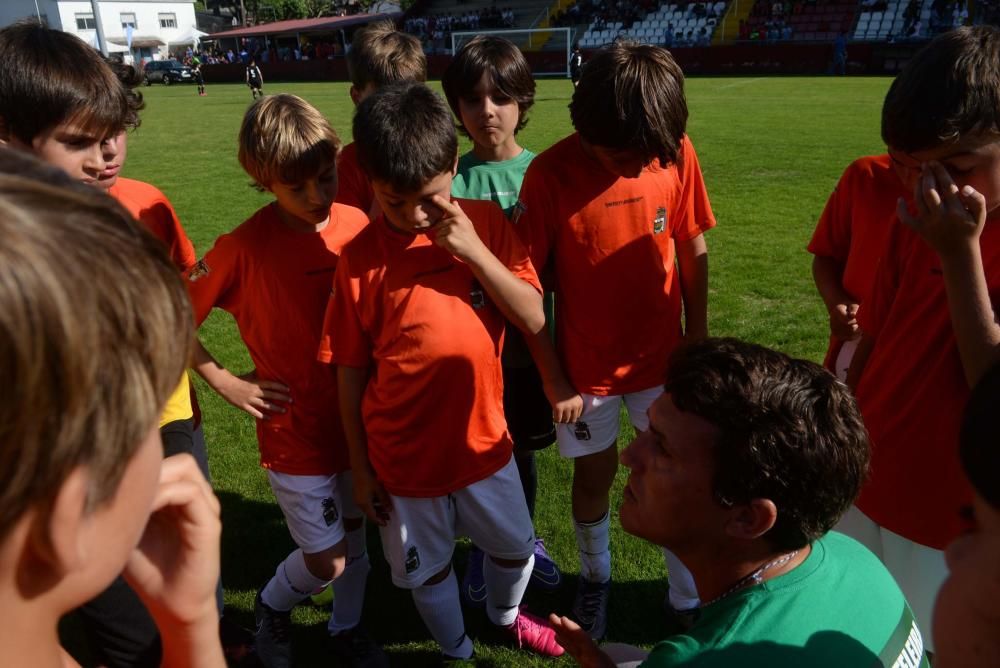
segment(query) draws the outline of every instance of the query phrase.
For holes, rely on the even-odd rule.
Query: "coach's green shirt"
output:
[[[870,551],[849,537],[832,532],[813,544],[811,553],[801,565],[789,573],[734,594],[704,608],[700,618],[690,631],[657,644],[642,666],[646,668],[691,667],[800,668],[870,668],[880,666],[899,668],[928,668],[921,635],[903,595],[885,567]]]

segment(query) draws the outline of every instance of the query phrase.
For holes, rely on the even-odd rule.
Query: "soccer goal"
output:
[[[451,32],[451,55],[454,56],[469,40],[478,35],[494,35],[502,37],[517,45],[525,55],[532,68],[534,77],[569,77],[569,61],[572,50],[571,40],[573,29],[565,27],[554,28],[510,29]]]

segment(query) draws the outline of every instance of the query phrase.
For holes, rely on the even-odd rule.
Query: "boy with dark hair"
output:
[[[232,313],[256,368],[238,377],[222,367],[198,344],[195,369],[230,403],[255,417],[262,463],[297,548],[278,566],[274,576],[256,594],[257,652],[266,666],[291,666],[290,611],[297,603],[333,582],[335,600],[328,627],[331,649],[343,665],[385,666],[386,656],[369,640],[359,626],[369,565],[361,512],[352,504],[347,450],[336,406],[336,378],[327,365],[315,359],[332,277],[342,247],[369,222],[358,210],[334,203],[337,185],[336,160],[341,144],[334,130],[318,111],[299,97],[284,94],[259,98],[246,112],[239,135],[239,161],[257,185],[274,193],[276,201],[264,207],[230,233],[223,235],[187,276],[196,322],[201,324],[214,306]]]
[[[225,665],[219,641],[215,595],[219,558],[219,504],[192,459],[184,454],[164,460],[156,422],[188,359],[192,334],[190,310],[178,273],[158,242],[112,200],[86,187],[63,183],[64,174],[51,172],[31,159],[0,148],[0,173],[0,188],[0,368],[9,382],[0,407],[0,459],[0,592],[9,615],[1,633],[5,663],[16,665],[77,665],[57,644],[58,619],[106,588],[123,570],[153,615],[164,641],[162,666],[220,668]]]
[[[412,590],[414,603],[447,661],[472,657],[473,645],[465,633],[456,580],[451,565],[455,537],[466,534],[486,552],[487,616],[500,632],[520,646],[551,657],[562,653],[548,625],[519,608],[533,568],[534,534],[512,456],[512,445],[503,415],[500,359],[505,317],[530,336],[543,335],[544,320],[539,282],[523,247],[495,203],[449,198],[459,148],[452,117],[445,102],[421,83],[386,86],[363,101],[353,121],[360,165],[369,177],[383,213],[343,250],[325,326],[338,369],[341,409],[350,450],[356,502],[379,527],[395,585]]]
[[[414,36],[398,31],[391,19],[373,22],[357,30],[353,35],[351,48],[346,57],[348,71],[351,81],[350,96],[356,107],[369,95],[380,87],[396,83],[411,81],[425,82],[427,74],[427,60],[420,43]],[[358,163],[356,146],[353,142],[344,147],[340,157],[338,167],[340,181],[337,202],[358,208],[374,219],[378,214],[370,182]]]
[[[840,529],[862,541],[886,562],[913,607],[918,621],[928,628],[934,597],[947,572],[942,549],[964,529],[960,511],[973,497],[956,456],[960,419],[972,386],[996,358],[1000,345],[1000,328],[995,321],[996,295],[1000,293],[1000,225],[996,224],[1000,188],[1000,29],[990,26],[957,29],[936,38],[907,64],[888,92],[883,109],[882,134],[894,157],[914,185],[912,210],[901,198],[896,211],[902,222],[891,229],[869,298],[861,307],[858,318],[863,333],[849,375],[873,442],[872,476]]]
[[[451,191],[453,197],[473,199],[488,199],[497,203],[508,217],[512,214],[525,172],[535,154],[519,145],[516,135],[528,121],[526,115],[534,101],[535,83],[526,59],[514,44],[500,37],[481,35],[469,41],[450,64],[442,78],[442,86],[452,111],[459,120],[459,129],[472,139],[473,149],[460,158]],[[502,357],[504,380],[504,411],[514,444],[514,456],[530,514],[533,519],[538,479],[534,452],[550,445],[555,439],[552,411],[528,349],[516,328],[508,327]],[[485,583],[483,577],[484,553],[474,544],[470,551],[461,589],[463,599],[472,605],[485,604]],[[561,574],[549,555],[541,538],[536,538],[535,558],[531,583],[543,589],[552,590],[559,586]],[[551,317],[551,292],[545,301],[547,317]]]
[[[584,666],[641,665],[645,668],[676,666],[765,666],[769,668],[880,666],[928,668],[919,630],[903,595],[885,567],[858,542],[830,530],[857,495],[869,468],[870,450],[864,426],[849,389],[816,364],[735,339],[710,339],[679,348],[669,361],[663,393],[649,408],[649,427],[621,454],[622,463],[630,469],[620,513],[623,530],[674,551],[690,568],[704,603],[692,628],[656,644],[651,652],[614,644],[601,649],[569,619],[553,617],[568,652]]]
[[[527,171],[514,220],[539,271],[551,270],[555,287],[558,363],[539,368],[555,413],[560,454],[574,460],[572,509],[581,561],[581,575],[573,615],[595,639],[604,636],[611,575],[609,543],[609,493],[616,469],[620,411],[623,401],[638,432],[647,429],[646,409],[658,395],[669,353],[683,340],[694,341],[707,335],[707,251],[702,233],[715,225],[694,147],[685,133],[687,114],[682,72],[668,52],[658,47],[619,42],[596,53],[585,69],[569,108],[576,132],[538,156]],[[677,611],[697,607],[697,594],[683,565],[666,553],[670,578],[670,602]]]

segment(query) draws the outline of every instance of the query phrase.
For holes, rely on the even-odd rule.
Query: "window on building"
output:
[[[96,30],[96,23],[92,13],[79,13],[75,15],[77,30]]]
[[[121,13],[120,16],[121,24],[123,29],[126,29],[130,27],[134,30],[136,27],[136,18],[135,13]]]
[[[176,13],[159,13],[159,23],[161,28],[176,28],[177,26]]]

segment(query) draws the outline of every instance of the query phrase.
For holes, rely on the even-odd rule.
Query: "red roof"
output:
[[[395,19],[403,14],[400,12],[371,14],[357,14],[346,16],[313,18],[309,19],[294,19],[261,24],[255,26],[240,28],[214,33],[205,38],[210,40],[268,35],[276,35],[337,30],[355,25],[368,23],[378,19]]]

